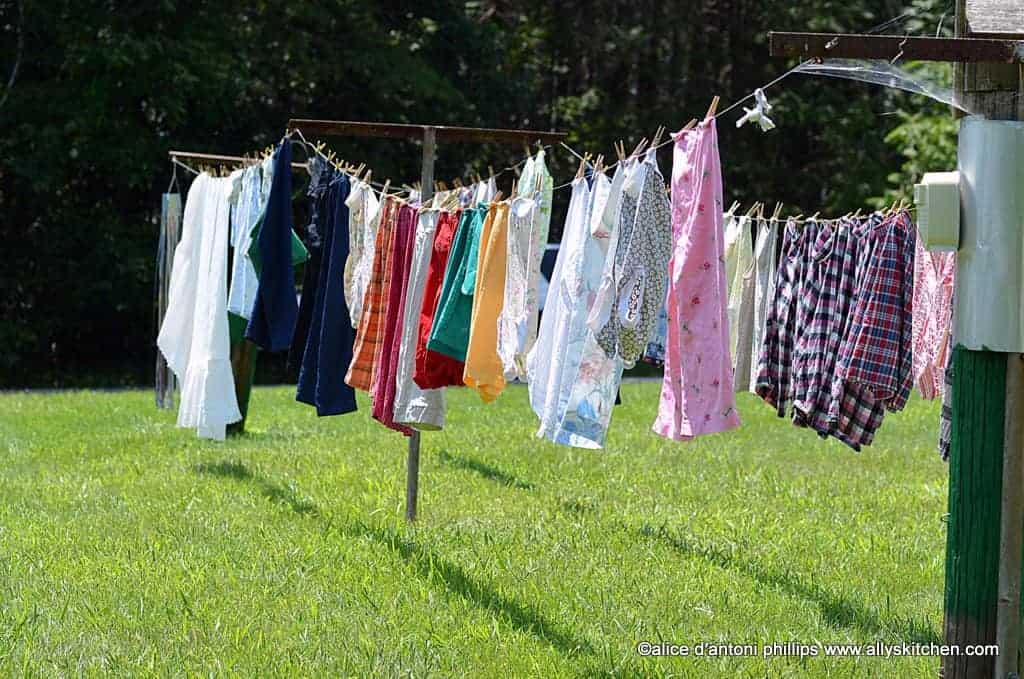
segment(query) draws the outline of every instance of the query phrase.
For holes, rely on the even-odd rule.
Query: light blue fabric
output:
[[[580,370],[589,340],[593,342],[593,334],[586,325],[588,311],[601,279],[608,244],[592,234],[590,226],[591,216],[595,209],[602,210],[603,204],[595,206],[595,199],[607,198],[609,180],[603,175],[597,175],[593,190],[584,179],[575,180],[562,241],[545,303],[538,339],[527,360],[531,407],[541,420],[537,435],[557,443],[600,448],[589,439],[575,437],[577,432],[594,428],[587,420],[591,414],[587,409],[586,399],[573,399],[574,385],[579,377],[587,381],[576,389],[585,391],[605,382],[607,377]],[[571,399],[578,410],[567,414]],[[584,418],[577,417],[581,411]]]

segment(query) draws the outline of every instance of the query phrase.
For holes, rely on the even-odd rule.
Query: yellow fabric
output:
[[[492,205],[488,211],[481,235],[477,264],[477,273],[471,317],[470,333],[464,368],[463,381],[467,386],[477,389],[482,400],[486,403],[493,401],[500,395],[506,383],[503,373],[503,365],[497,350],[498,319],[503,303],[506,272],[509,202],[500,202]]]

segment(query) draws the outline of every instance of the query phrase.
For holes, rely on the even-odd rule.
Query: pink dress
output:
[[[655,433],[676,440],[688,440],[699,435],[726,431],[738,427],[740,422],[735,406],[734,383],[730,357],[724,253],[724,237],[721,172],[715,122],[713,118],[700,122],[694,129],[676,134],[672,182],[672,227],[674,244],[669,269],[670,277],[666,305],[668,313],[668,332],[663,384],[657,417],[652,428]]]
[[[950,330],[955,273],[956,267],[955,252],[927,252],[918,234],[916,241],[914,268],[912,331],[913,345],[913,373],[915,383],[923,398],[930,400],[944,394],[944,380],[943,373],[946,363],[946,355]]]

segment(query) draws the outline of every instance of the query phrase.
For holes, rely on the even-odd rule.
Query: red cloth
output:
[[[399,210],[393,245],[389,258],[390,268],[385,277],[386,285],[383,329],[376,359],[377,369],[374,374],[370,392],[372,397],[372,416],[386,426],[408,436],[413,433],[413,429],[394,423],[394,406],[400,341],[402,332],[402,316],[411,260],[413,242],[418,214],[416,209],[403,204]]]
[[[462,211],[456,212],[445,212],[440,215],[425,283],[423,304],[420,316],[415,355],[414,382],[422,389],[433,389],[448,386],[463,386],[464,362],[428,349],[427,344],[429,338],[443,283],[445,271],[455,234],[459,224]]]

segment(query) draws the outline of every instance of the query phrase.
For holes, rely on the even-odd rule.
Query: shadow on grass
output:
[[[244,463],[238,461],[203,462],[194,466],[196,473],[207,474],[242,481],[249,481],[258,485],[263,496],[272,501],[286,505],[298,514],[319,516],[319,508],[314,502],[306,498],[301,497],[296,486],[292,484],[283,486],[252,472]]]
[[[352,538],[368,538],[390,549],[415,569],[420,576],[431,583],[442,587],[472,604],[497,614],[516,630],[533,636],[571,657],[593,653],[593,649],[587,641],[575,638],[535,610],[503,595],[491,588],[475,580],[461,567],[391,530],[359,524],[342,529],[342,533]]]
[[[510,487],[522,490],[534,490],[535,486],[531,483],[523,480],[498,468],[470,457],[453,455],[444,450],[437,452],[438,459],[452,466],[477,473],[484,478],[501,484]]]
[[[712,545],[701,544],[684,536],[675,535],[665,527],[656,527],[645,525],[638,530],[643,538],[660,540],[684,555],[699,557],[718,567],[738,573],[790,595],[799,597],[814,603],[818,606],[826,622],[833,626],[859,630],[869,636],[887,632],[898,632],[905,642],[942,644],[941,636],[928,624],[911,619],[904,621],[905,628],[896,629],[882,620],[875,611],[859,602],[849,600],[803,578],[796,573],[773,570],[752,561],[746,561]]]

